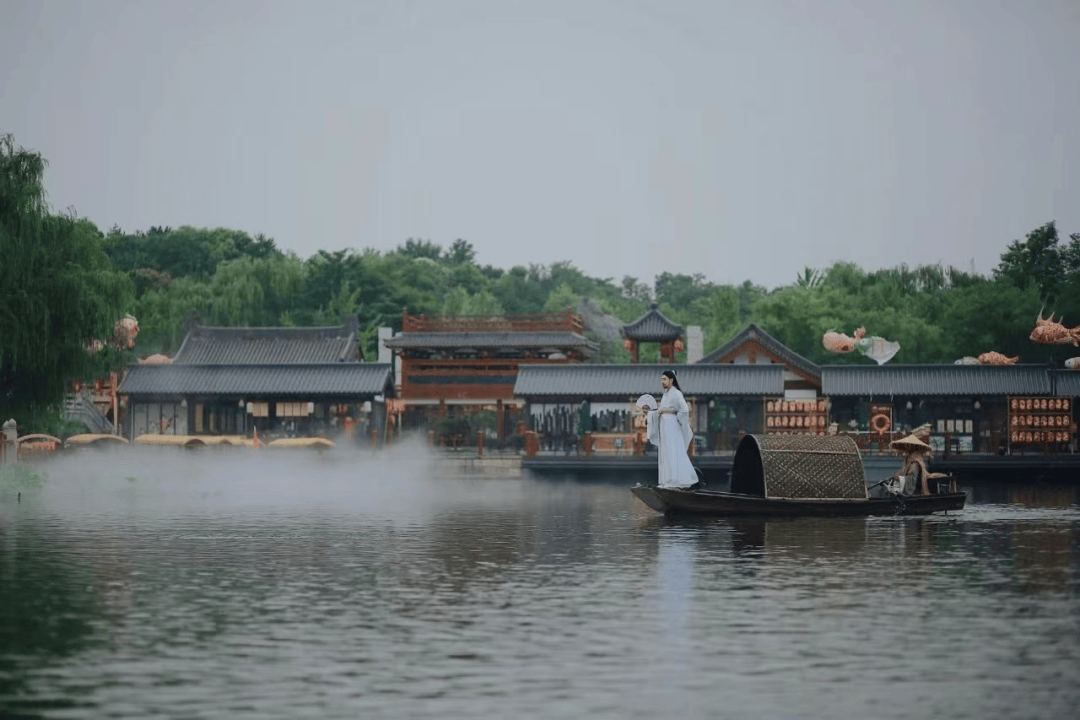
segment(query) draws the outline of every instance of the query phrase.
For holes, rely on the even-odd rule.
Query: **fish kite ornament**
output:
[[[1064,364],[1067,369],[1074,370],[1080,370],[1080,357],[1073,357],[1065,360]]]
[[[861,354],[876,361],[879,365],[887,362],[894,357],[900,348],[899,343],[878,337],[865,337],[865,327],[860,327],[855,332],[853,337],[833,331],[826,332],[823,337],[822,344],[825,349],[832,353],[841,354],[857,351]]]
[[[172,364],[172,359],[166,355],[159,353],[148,356],[144,359],[138,359],[138,363],[143,364]]]
[[[137,319],[130,315],[115,321],[113,336],[107,340],[91,339],[86,343],[86,350],[91,355],[96,354],[107,346],[111,346],[121,350],[134,348],[136,338],[139,332],[139,325]]]
[[[1028,338],[1035,343],[1052,345],[1069,344],[1080,347],[1080,325],[1072,328],[1066,328],[1060,320],[1055,321],[1053,312],[1048,320],[1043,318],[1041,307],[1036,325]]]
[[[978,361],[984,365],[1010,365],[1018,362],[1020,356],[1008,357],[996,351],[979,354]]]
[[[865,327],[860,327],[855,332],[853,337],[833,331],[829,331],[824,334],[822,342],[824,348],[830,352],[840,354],[849,353],[854,351],[856,341],[862,339],[865,335]]]
[[[966,356],[956,360],[955,359],[954,364],[959,365],[978,365],[982,364],[978,358],[970,356]]]

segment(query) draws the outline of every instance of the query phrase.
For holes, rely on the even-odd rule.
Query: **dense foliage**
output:
[[[115,320],[123,315],[131,300],[131,281],[114,267],[102,248],[102,235],[93,224],[71,212],[56,214],[49,212],[43,187],[45,161],[39,154],[16,146],[11,135],[0,136],[0,406],[5,420],[14,415],[32,418],[35,425],[46,426],[59,419],[54,407],[62,397],[67,379],[106,370],[109,362],[119,362],[112,349],[91,357],[86,350],[87,340],[111,336]]]
[[[193,315],[205,323],[227,325],[313,325],[339,322],[342,314],[355,313],[361,318],[365,354],[372,358],[378,326],[400,328],[402,311],[437,313],[534,313],[576,307],[582,297],[592,298],[606,312],[628,323],[645,312],[653,300],[676,323],[703,326],[706,351],[724,342],[749,322],[755,322],[799,353],[818,363],[869,362],[858,355],[831,355],[822,348],[821,336],[830,329],[850,334],[863,325],[869,334],[900,342],[901,348],[893,363],[941,363],[994,350],[1032,362],[1059,362],[1080,352],[1070,346],[1042,347],[1027,340],[1041,306],[1064,317],[1067,323],[1080,324],[1080,234],[1061,244],[1053,222],[1010,244],[992,278],[937,265],[898,267],[871,272],[844,261],[826,268],[806,269],[793,283],[769,290],[746,281],[740,285],[717,285],[702,275],[659,274],[651,286],[635,278],[590,278],[568,262],[498,269],[477,264],[471,243],[459,239],[448,249],[429,241],[410,240],[392,251],[362,250],[320,251],[306,260],[278,251],[270,239],[249,244],[244,234],[225,230],[165,229],[144,235],[110,235],[105,251],[123,248],[123,258],[142,257],[147,266],[129,270],[138,285],[134,312],[141,322],[139,353],[176,350],[184,320]],[[214,273],[183,273],[182,267],[206,267],[204,261],[184,260],[182,248],[188,245],[202,257],[218,257]],[[617,343],[606,343],[599,360],[625,362],[629,357]],[[655,359],[657,349],[645,347],[643,360]],[[254,247],[270,249],[256,256],[247,249]]]
[[[859,354],[835,356],[824,351],[820,338],[829,329],[851,334],[858,327],[902,345],[896,363],[943,363],[993,350],[1021,357],[1021,362],[1058,362],[1080,353],[1071,346],[1038,346],[1027,339],[1041,306],[1065,318],[1066,325],[1080,324],[1080,234],[1062,243],[1053,221],[1010,243],[990,278],[937,265],[891,268],[868,273],[850,262],[806,269],[790,284],[769,290],[751,283],[718,286],[703,275],[660,274],[652,281],[589,277],[568,262],[501,269],[479,264],[471,243],[459,238],[447,248],[428,240],[409,239],[393,250],[321,250],[305,259],[279,249],[273,239],[236,230],[156,227],[129,234],[115,227],[103,236],[93,224],[72,214],[50,214],[41,188],[45,162],[38,154],[16,148],[9,135],[0,144],[0,387],[0,404],[39,405],[57,400],[66,377],[95,370],[83,349],[87,338],[107,336],[113,320],[129,312],[141,322],[135,353],[175,352],[187,318],[215,325],[297,326],[339,323],[347,313],[360,317],[364,355],[373,359],[378,326],[400,329],[402,311],[436,313],[534,313],[576,307],[582,298],[591,298],[607,313],[627,323],[645,313],[651,301],[679,324],[703,326],[706,353],[752,321],[798,352],[817,363],[867,363]],[[625,362],[630,358],[618,341],[604,341],[598,361]],[[656,347],[645,347],[642,361],[656,360]]]

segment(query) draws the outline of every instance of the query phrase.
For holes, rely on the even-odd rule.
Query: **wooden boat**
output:
[[[730,492],[666,488],[638,485],[631,488],[632,494],[653,510],[666,514],[733,516],[745,515],[810,516],[926,515],[931,513],[963,510],[966,500],[966,493],[953,491],[922,496],[899,496],[869,497],[861,457],[853,440],[848,436],[747,435],[740,442],[733,462]]]
[[[681,514],[729,516],[751,515],[794,516],[866,516],[889,515],[925,515],[933,513],[963,510],[967,496],[962,492],[900,498],[833,499],[823,498],[769,498],[718,491],[663,488],[637,485],[630,491],[646,505],[654,510],[668,515]]]

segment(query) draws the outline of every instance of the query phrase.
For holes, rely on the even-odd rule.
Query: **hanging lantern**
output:
[[[623,343],[623,348],[628,352],[632,352],[633,346],[633,342],[629,339],[625,339]]]
[[[684,345],[681,339],[676,339],[673,346],[675,352],[683,352],[684,348]]]

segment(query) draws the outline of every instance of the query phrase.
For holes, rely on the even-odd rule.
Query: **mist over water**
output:
[[[43,480],[0,475],[0,717],[516,717],[977,718],[1073,718],[1080,703],[1080,514],[1076,486],[976,486],[967,488],[973,501],[961,514],[923,518],[666,521],[632,499],[623,484],[470,474],[412,444],[382,452],[304,452],[205,447],[193,452],[133,447],[69,455],[30,466]]]

